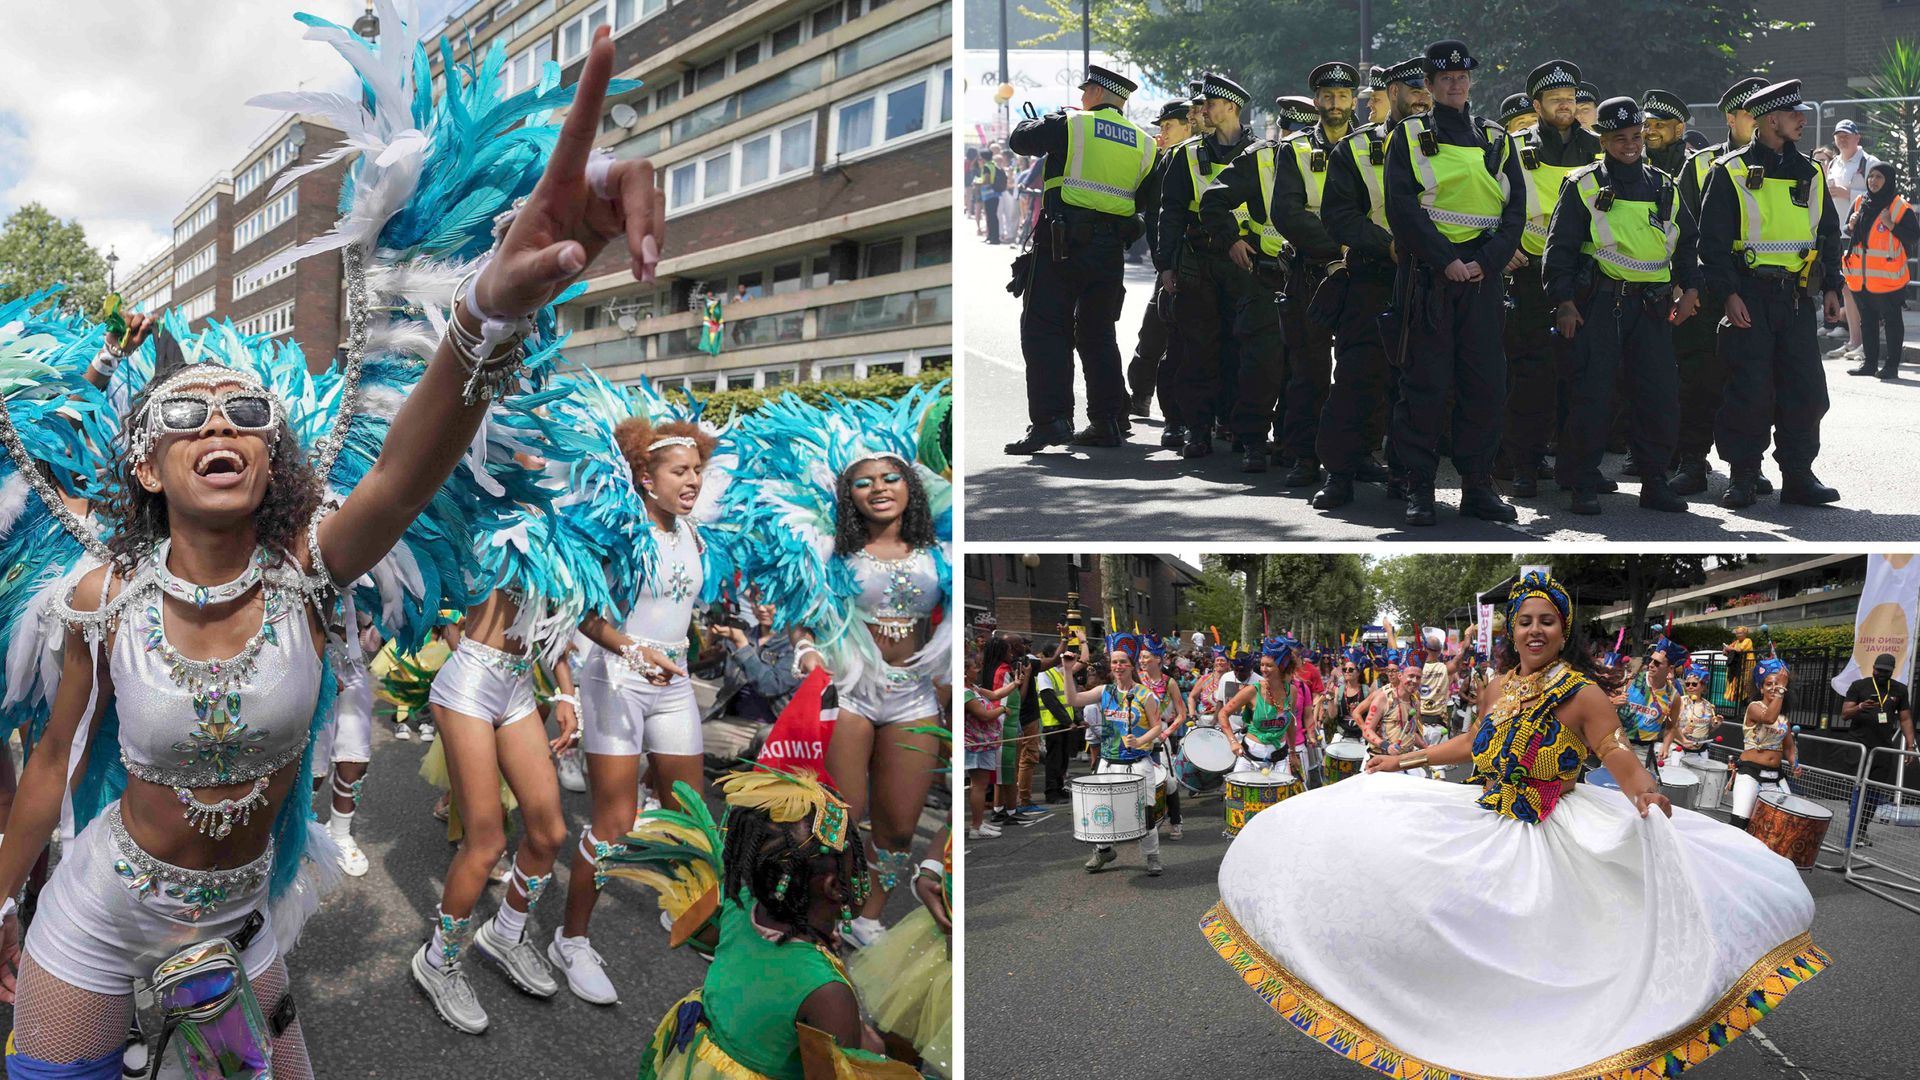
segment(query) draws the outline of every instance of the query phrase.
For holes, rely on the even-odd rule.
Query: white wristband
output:
[[[940,860],[928,858],[919,864],[919,871],[930,873],[937,879],[943,879],[945,872],[944,864]]]
[[[556,703],[564,702],[578,709],[580,706],[580,702],[577,696],[572,694],[555,694],[550,697],[550,701]]]
[[[114,352],[110,346],[104,345],[90,363],[90,369],[109,379],[123,358],[122,354]]]
[[[612,198],[608,185],[608,178],[616,159],[610,151],[604,148],[597,148],[591,152],[585,170],[585,178],[590,188],[597,197],[608,201]]]

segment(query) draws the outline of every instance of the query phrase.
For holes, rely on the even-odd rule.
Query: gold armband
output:
[[[1628,749],[1628,744],[1621,730],[1617,727],[1612,729],[1599,742],[1594,749],[1594,756],[1598,759],[1603,759],[1614,750]]]
[[[1425,766],[1429,760],[1429,754],[1422,753],[1398,758],[1398,769],[1403,770]]]

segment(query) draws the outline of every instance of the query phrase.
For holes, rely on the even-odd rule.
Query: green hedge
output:
[[[899,398],[917,386],[931,386],[951,377],[951,370],[943,368],[923,370],[917,377],[889,373],[861,379],[791,384],[767,390],[747,389],[720,391],[703,398],[706,406],[704,419],[719,424],[736,415],[753,412],[780,395],[793,394],[812,405],[829,395],[852,399]],[[667,393],[685,398],[685,391],[675,389]]]
[[[1688,624],[1681,624],[1674,627],[1672,635],[1673,639],[1691,652],[1705,650],[1715,650],[1720,649],[1733,638],[1731,631],[1724,627]]]
[[[1850,649],[1854,641],[1854,628],[1852,624],[1784,628],[1773,631],[1772,640],[1777,649],[1836,648]],[[1720,649],[1733,639],[1732,631],[1726,627],[1697,625],[1679,625],[1674,628],[1673,638],[1691,651]],[[1752,639],[1758,649],[1765,651],[1767,637],[1758,630],[1759,622],[1746,624],[1753,630]]]

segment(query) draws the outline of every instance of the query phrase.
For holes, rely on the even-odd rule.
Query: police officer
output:
[[[1143,318],[1135,351],[1127,369],[1131,412],[1139,416],[1149,416],[1149,404],[1155,399],[1157,377],[1168,349],[1169,327],[1162,313],[1170,306],[1171,300],[1157,282]],[[1190,104],[1183,99],[1164,104],[1154,122],[1157,156],[1147,189],[1142,193],[1141,207],[1145,214],[1146,234],[1150,251],[1157,240],[1158,188],[1167,163],[1173,160],[1172,150],[1192,136],[1192,126],[1189,120]],[[1160,384],[1158,396],[1166,426],[1162,433],[1177,427],[1177,408],[1171,406],[1171,396],[1164,384]],[[1156,256],[1153,263],[1158,266],[1161,260]]]
[[[1321,215],[1330,236],[1346,248],[1345,266],[1328,280],[1344,289],[1334,335],[1334,373],[1318,425],[1315,453],[1328,472],[1325,484],[1311,499],[1315,509],[1333,509],[1353,501],[1355,479],[1377,483],[1389,480],[1388,468],[1372,456],[1384,436],[1393,380],[1382,323],[1392,303],[1396,257],[1394,236],[1388,231],[1384,191],[1387,136],[1393,125],[1410,115],[1425,113],[1430,108],[1424,56],[1415,56],[1387,69],[1383,76],[1391,108],[1387,122],[1357,128],[1330,151]]]
[[[1580,126],[1590,130],[1595,121],[1599,96],[1597,85],[1590,82],[1580,82],[1576,90],[1575,102],[1577,118]]]
[[[1547,301],[1537,260],[1544,254],[1549,222],[1566,176],[1574,169],[1591,163],[1601,155],[1598,137],[1575,122],[1580,69],[1568,60],[1551,60],[1533,69],[1527,80],[1527,94],[1539,123],[1516,138],[1518,163],[1525,177],[1526,221],[1519,254],[1510,267],[1514,305],[1504,329],[1508,363],[1508,391],[1503,446],[1515,496],[1529,498],[1538,494],[1538,476],[1548,443],[1561,415],[1558,383],[1565,364],[1566,342],[1553,337],[1553,312]]]
[[[1280,401],[1282,411],[1276,426],[1280,458],[1293,460],[1284,482],[1290,488],[1318,487],[1321,477],[1316,445],[1319,420],[1331,379],[1332,318],[1314,319],[1310,314],[1313,301],[1326,280],[1328,266],[1340,260],[1340,248],[1321,227],[1296,232],[1282,221],[1282,230],[1293,243],[1288,263],[1287,299],[1281,314],[1286,346],[1287,375]],[[1331,150],[1352,131],[1359,72],[1353,65],[1334,60],[1317,66],[1309,75],[1313,123],[1281,144],[1280,164],[1294,171],[1304,192],[1306,209],[1319,223]]]
[[[1675,328],[1674,341],[1680,384],[1681,417],[1672,487],[1680,495],[1700,494],[1708,489],[1708,453],[1713,448],[1714,421],[1725,391],[1726,369],[1718,350],[1716,327],[1723,314],[1722,299],[1708,279],[1702,292],[1700,314]],[[1691,154],[1678,177],[1682,201],[1690,216],[1699,221],[1705,184],[1719,158],[1751,141],[1755,122],[1743,103],[1755,91],[1768,84],[1764,78],[1749,76],[1731,84],[1718,103],[1727,125],[1728,139]],[[1762,475],[1755,477],[1758,494],[1772,494],[1772,483]]]
[[[1118,445],[1128,403],[1114,327],[1124,301],[1123,252],[1140,231],[1137,194],[1148,182],[1156,151],[1150,133],[1127,119],[1120,108],[1137,84],[1116,73],[1094,65],[1081,85],[1081,111],[1062,111],[1017,125],[1008,141],[1015,153],[1046,156],[1043,211],[1026,264],[1021,336],[1026,368],[1030,425],[1024,438],[1003,447],[1008,454],[1031,454],[1053,444]],[[1077,434],[1072,431],[1073,353],[1078,347],[1088,394],[1089,426]]]
[[[1691,117],[1687,105],[1677,94],[1661,89],[1650,89],[1643,94],[1639,106],[1646,119],[1644,139],[1646,147],[1645,161],[1677,181],[1685,164],[1688,153],[1685,136]]]
[[[1830,405],[1816,335],[1821,306],[1830,322],[1842,316],[1838,225],[1820,165],[1800,153],[1796,145],[1812,107],[1802,101],[1799,80],[1788,80],[1757,89],[1743,105],[1757,122],[1752,142],[1721,157],[1711,171],[1701,207],[1700,251],[1707,287],[1726,297],[1720,345],[1729,376],[1715,425],[1716,446],[1733,474],[1719,505],[1733,510],[1753,505],[1761,460],[1771,438],[1782,473],[1781,503],[1820,505],[1837,501],[1840,493],[1819,481],[1811,469],[1819,450],[1819,423]]]
[[[1539,119],[1532,103],[1525,93],[1515,93],[1502,100],[1500,111],[1500,122],[1510,135],[1517,135],[1538,125]]]
[[[1385,124],[1391,112],[1391,98],[1386,92],[1385,73],[1387,69],[1378,65],[1372,65],[1369,70],[1369,90],[1365,102],[1368,112],[1368,123],[1375,125]]]
[[[1693,318],[1698,306],[1695,224],[1681,205],[1675,183],[1668,175],[1643,163],[1646,116],[1631,97],[1615,97],[1601,103],[1595,125],[1605,152],[1601,160],[1570,172],[1552,218],[1543,267],[1548,302],[1555,306],[1558,335],[1569,342],[1568,399],[1571,405],[1560,428],[1555,472],[1573,491],[1571,509],[1578,514],[1598,514],[1600,469],[1616,387],[1625,376],[1629,436],[1637,460],[1665,462],[1672,454],[1678,428],[1678,382],[1672,350],[1671,324]],[[1685,512],[1688,504],[1670,489],[1663,469],[1649,469],[1641,482],[1640,505],[1661,512]]]
[[[1304,362],[1295,342],[1289,339],[1281,355],[1255,362],[1284,326],[1291,338],[1291,322],[1304,319],[1305,299],[1295,302],[1295,294],[1307,294],[1323,275],[1320,268],[1341,258],[1339,246],[1328,236],[1317,215],[1320,179],[1325,175],[1325,151],[1305,152],[1315,129],[1307,129],[1276,143],[1264,142],[1238,158],[1216,178],[1201,199],[1201,219],[1214,249],[1225,249],[1234,264],[1251,273],[1267,288],[1240,317],[1234,331],[1240,346],[1241,365],[1231,427],[1244,446],[1243,471],[1264,472],[1268,457],[1264,438],[1283,376],[1298,386],[1287,369]],[[1286,306],[1276,306],[1272,285],[1280,285],[1284,274]],[[1351,91],[1358,74],[1348,65],[1345,104],[1351,107]],[[1234,212],[1241,210],[1254,235],[1246,238]],[[1313,451],[1309,443],[1303,455],[1311,463]],[[1341,113],[1349,124],[1352,113]]]
[[[1191,459],[1212,454],[1215,422],[1229,422],[1230,391],[1241,363],[1263,363],[1277,367],[1277,337],[1267,356],[1241,357],[1230,332],[1234,321],[1256,296],[1254,277],[1233,262],[1224,249],[1215,249],[1199,221],[1200,196],[1213,179],[1256,141],[1253,132],[1241,122],[1250,99],[1245,89],[1227,77],[1209,72],[1203,78],[1204,111],[1214,130],[1181,146],[1163,174],[1156,251],[1170,254],[1171,264],[1161,269],[1160,284],[1173,292],[1177,331],[1180,336],[1179,367],[1172,377],[1186,429],[1182,455]],[[1258,433],[1263,442],[1265,424],[1256,429],[1235,432],[1236,440],[1249,447],[1246,437]]]
[[[1499,277],[1519,244],[1525,212],[1525,178],[1506,132],[1493,121],[1467,112],[1474,60],[1464,42],[1446,39],[1429,46],[1424,56],[1433,103],[1431,114],[1404,118],[1389,137],[1385,179],[1386,212],[1395,241],[1404,254],[1401,310],[1409,312],[1399,401],[1394,414],[1395,454],[1408,476],[1407,525],[1434,525],[1438,442],[1449,390],[1453,392],[1451,451],[1462,478],[1460,512],[1492,521],[1516,521],[1517,515],[1493,487],[1490,474],[1499,439],[1506,387],[1506,365],[1500,339],[1505,305]]]

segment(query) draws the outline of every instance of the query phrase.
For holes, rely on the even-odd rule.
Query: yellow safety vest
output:
[[[1590,216],[1590,240],[1580,245],[1583,252],[1592,255],[1603,273],[1612,279],[1629,282],[1666,282],[1671,280],[1671,260],[1677,245],[1679,230],[1672,204],[1678,193],[1669,197],[1666,218],[1659,216],[1659,202],[1614,199],[1604,211],[1598,204],[1601,191],[1597,164],[1577,168],[1572,175],[1577,194]],[[1662,190],[1671,182],[1661,177]]]
[[[1284,238],[1272,221],[1273,192],[1277,162],[1276,148],[1270,144],[1255,149],[1262,205],[1268,222],[1255,226],[1248,217],[1242,224],[1257,229],[1259,249],[1267,256],[1275,257],[1281,254],[1285,243]]]
[[[1419,192],[1419,203],[1444,237],[1453,243],[1468,243],[1497,228],[1511,190],[1503,167],[1513,148],[1503,132],[1498,175],[1487,170],[1484,151],[1478,146],[1462,147],[1436,141],[1431,155],[1420,144],[1420,135],[1428,130],[1428,120],[1423,114],[1407,117],[1389,138],[1405,140]]]
[[[1041,671],[1042,689],[1051,689],[1056,692],[1063,708],[1067,710],[1069,716],[1064,719],[1059,717],[1042,702],[1040,708],[1042,726],[1046,729],[1060,728],[1071,719],[1072,707],[1066,704],[1066,678],[1060,667],[1056,666]]]
[[[1283,142],[1292,149],[1297,169],[1304,185],[1307,208],[1317,216],[1321,211],[1326,175],[1326,153],[1313,146],[1309,131],[1303,131],[1288,137]]]
[[[1349,138],[1351,153],[1369,200],[1368,216],[1377,225],[1384,229],[1388,227],[1385,211],[1384,187],[1386,139],[1378,136],[1372,126],[1355,131]]]
[[[1218,163],[1211,165],[1203,178],[1198,160],[1202,137],[1197,136],[1180,145],[1176,152],[1181,152],[1191,179],[1192,196],[1188,210],[1197,215],[1201,196],[1214,182],[1230,163]],[[1239,235],[1250,238],[1261,232],[1261,227],[1253,224],[1248,208],[1243,204],[1233,208],[1231,212],[1237,224]],[[1262,236],[1261,247],[1265,248],[1265,240]],[[1271,222],[1265,228],[1271,230]]]
[[[1791,200],[1797,182],[1762,175],[1759,190],[1748,188],[1749,171],[1745,148],[1721,159],[1715,166],[1724,169],[1740,202],[1741,229],[1732,246],[1749,267],[1768,267],[1803,273],[1817,257],[1816,239],[1822,210],[1828,200],[1824,171],[1819,162],[1809,160],[1815,174],[1807,182],[1808,204],[1802,208]]]
[[[1564,166],[1544,164],[1523,149],[1521,159],[1524,174],[1528,178],[1526,216],[1521,243],[1523,248],[1529,255],[1537,257],[1545,253],[1549,223],[1565,178],[1583,165]]]
[[[1155,158],[1156,146],[1150,134],[1114,109],[1072,113],[1066,119],[1068,136],[1067,158],[1060,175],[1043,181],[1045,190],[1059,189],[1064,204],[1118,216],[1130,216],[1136,212],[1134,193],[1149,175]]]

